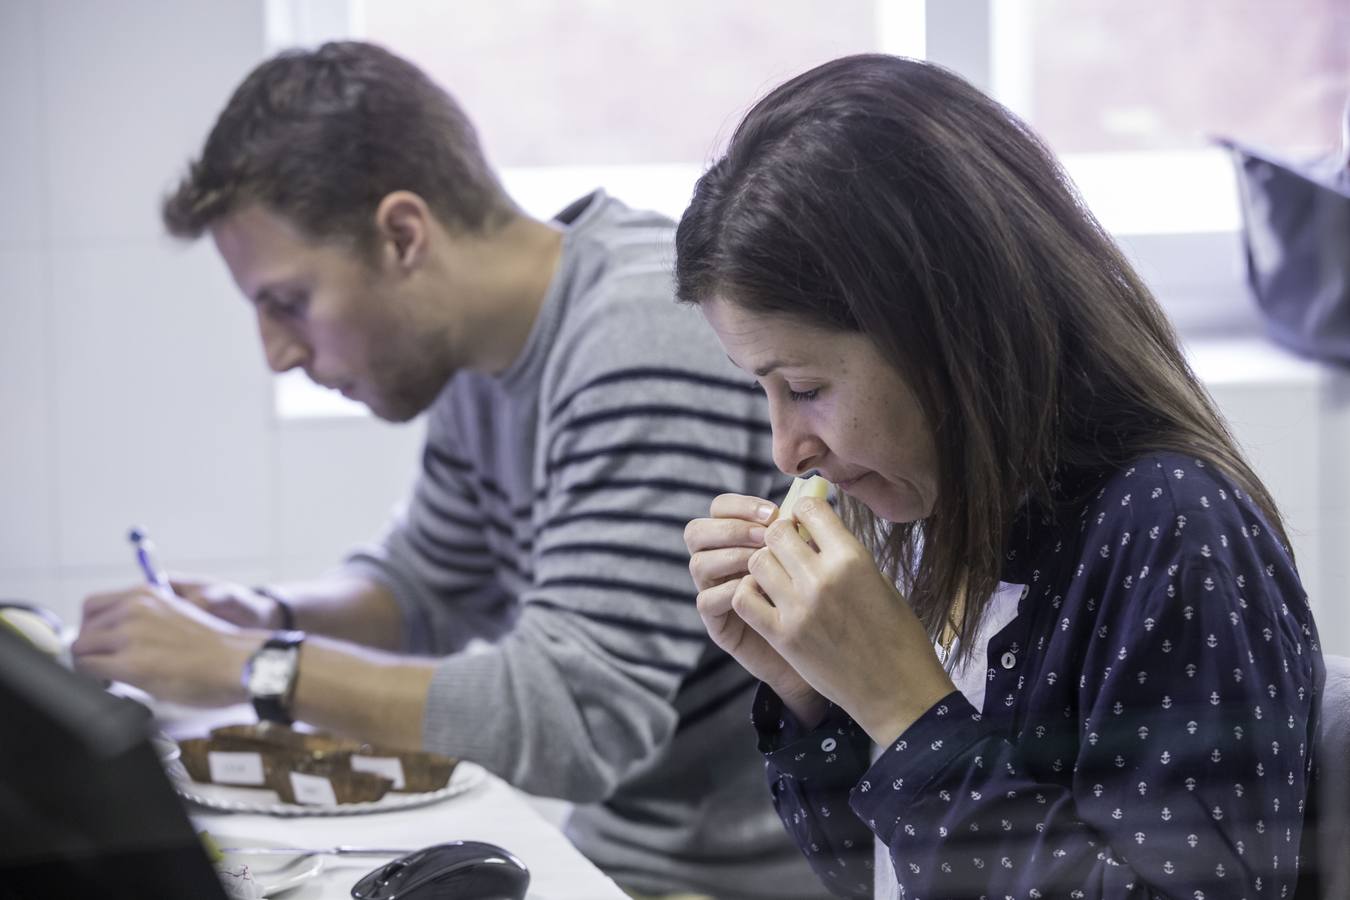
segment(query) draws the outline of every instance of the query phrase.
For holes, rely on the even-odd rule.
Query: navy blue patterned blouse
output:
[[[1312,615],[1289,554],[1247,496],[1212,465],[1187,457],[1159,452],[1110,477],[1080,513],[1018,522],[1002,580],[1025,585],[1014,620],[990,639],[984,709],[977,712],[959,691],[946,696],[869,764],[871,744],[863,730],[835,706],[815,730],[805,733],[770,690],[761,686],[753,714],[777,811],[820,877],[841,897],[871,897],[873,834],[889,847],[902,898],[948,898],[1292,898],[1323,666]]]

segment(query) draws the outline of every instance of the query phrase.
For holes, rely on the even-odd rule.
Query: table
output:
[[[288,817],[215,811],[192,805],[187,809],[195,824],[215,834],[280,841],[299,847],[321,847],[342,844],[414,849],[451,840],[480,840],[497,844],[517,855],[531,871],[531,885],[527,900],[627,900],[627,895],[574,848],[561,831],[539,814],[520,791],[488,772],[481,782],[464,793],[424,806],[363,815]],[[286,900],[337,900],[350,897],[350,887],[365,873],[388,860],[381,858],[328,856],[320,875],[281,895]],[[208,712],[156,703],[156,715],[167,732],[176,737],[204,734],[210,724],[250,720],[253,712],[246,706]]]

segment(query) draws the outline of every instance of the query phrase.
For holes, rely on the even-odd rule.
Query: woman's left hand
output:
[[[955,689],[921,623],[863,545],[848,530],[828,503],[820,499],[804,499],[794,508],[796,519],[810,534],[814,547],[800,536],[793,521],[781,520],[768,527],[765,546],[750,557],[749,570],[760,590],[738,590],[734,609],[747,624],[763,636],[808,683],[849,713],[876,743],[884,745],[894,740],[935,703]]]

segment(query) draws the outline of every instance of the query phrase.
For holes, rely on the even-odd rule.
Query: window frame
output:
[[[1184,338],[1255,333],[1260,326],[1245,289],[1236,180],[1226,151],[1216,150],[1063,154],[1058,157],[1086,203],[1135,264]],[[1021,115],[1030,114],[1030,0],[875,0],[879,48],[886,52],[926,59],[953,69]],[[589,190],[602,187],[629,203],[679,218],[703,163],[504,167],[498,171],[506,189],[527,213],[547,218]],[[365,0],[265,0],[267,51],[365,34]],[[276,413],[284,419],[358,414],[365,408],[315,387],[311,403],[303,386],[292,379],[278,384]]]

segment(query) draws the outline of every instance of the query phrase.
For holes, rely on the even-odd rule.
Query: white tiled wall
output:
[[[46,202],[51,211],[51,235],[56,239],[125,241],[157,238],[161,233],[155,201],[185,165],[187,152],[195,150],[244,71],[261,58],[264,38],[261,0],[143,0],[104,4],[87,0],[41,0],[38,71],[41,82],[44,154],[49,161]]]
[[[420,462],[422,427],[418,426],[396,428],[362,417],[294,421],[282,426],[278,457],[275,461],[277,538],[276,551],[283,577],[304,577],[332,565],[338,552],[355,541],[376,538],[384,526],[393,504],[401,501]]]
[[[0,123],[4,124],[5,139],[0,150],[4,164],[0,169],[0,232],[0,245],[33,244],[43,237],[48,212],[43,191],[46,174],[43,124],[39,5],[37,0],[0,4]]]
[[[47,380],[50,309],[47,299],[48,253],[38,242],[23,246],[0,241],[0,353],[4,376],[0,378],[0,409],[3,413],[3,440],[0,444],[0,534],[0,569],[23,569],[37,574],[53,571],[56,561],[54,501],[55,493],[50,384]]]
[[[251,582],[307,572],[333,562],[345,547],[375,532],[415,468],[420,428],[390,429],[364,419],[336,426],[280,426],[273,414],[271,382],[258,350],[249,313],[208,241],[184,246],[163,236],[158,201],[176,182],[237,82],[265,53],[263,1],[151,0],[112,4],[72,0],[5,0],[0,5],[0,307],[0,594],[45,603],[73,621],[84,594],[137,580],[125,534],[131,524],[143,525],[156,539],[167,567]]]
[[[185,251],[150,238],[126,240],[116,247],[95,241],[57,252],[51,287],[56,362],[55,451],[57,486],[58,552],[61,560],[105,565],[125,561],[127,518],[172,541],[180,556],[254,558],[266,555],[274,539],[268,517],[273,433],[268,408],[268,378],[253,349],[247,308],[226,284],[208,241]]]
[[[133,522],[152,532],[168,567],[249,582],[314,574],[332,564],[347,546],[375,535],[416,469],[421,428],[390,428],[366,418],[278,422],[249,315],[208,243],[184,247],[162,237],[156,206],[200,144],[234,84],[264,55],[263,0],[138,0],[122,4],[74,0],[3,0],[0,14],[0,426],[0,596],[42,601],[73,620],[84,594],[137,580],[124,534]],[[1260,342],[1196,345],[1196,364],[1290,518],[1301,567],[1329,649],[1350,651],[1350,374],[1298,362]]]

